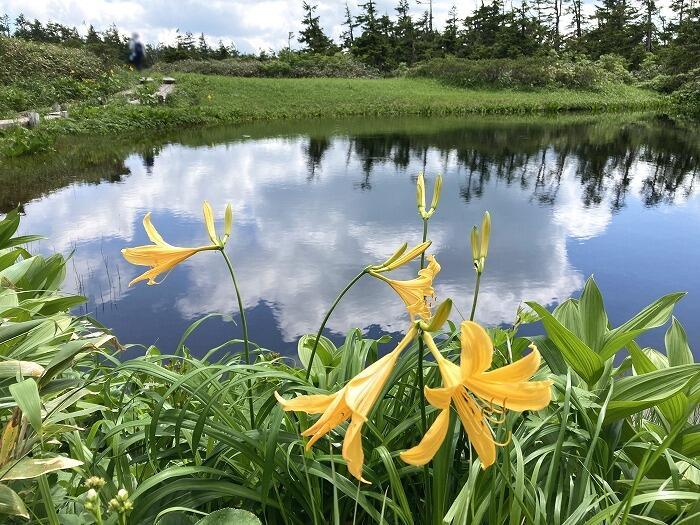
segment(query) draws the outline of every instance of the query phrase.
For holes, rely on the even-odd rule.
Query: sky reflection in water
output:
[[[627,118],[560,121],[479,119],[441,122],[417,121],[303,124],[280,130],[272,125],[185,134],[159,146],[141,144],[115,152],[102,182],[86,184],[107,162],[93,158],[80,166],[76,179],[63,188],[40,189],[24,207],[23,232],[40,233],[48,237],[39,250],[76,251],[69,265],[68,289],[88,295],[87,311],[115,330],[123,343],[153,344],[170,353],[188,324],[209,312],[232,312],[235,302],[223,260],[214,253],[201,253],[171,273],[160,287],[126,286],[141,271],[121,259],[120,248],[149,242],[140,223],[147,210],[168,243],[186,246],[208,242],[201,215],[202,200],[210,200],[221,222],[226,201],[234,205],[234,230],[228,249],[237,269],[254,340],[263,346],[292,355],[299,335],[314,331],[339,290],[366,264],[382,260],[403,242],[420,242],[421,224],[414,205],[416,173],[425,168],[430,188],[436,173],[444,173],[443,198],[430,226],[432,249],[443,268],[436,282],[437,299],[453,297],[456,317],[468,314],[474,282],[468,243],[469,228],[489,209],[493,220],[493,237],[476,316],[487,325],[511,323],[520,301],[533,300],[550,306],[578,293],[588,275],[594,274],[603,292],[612,324],[618,324],[662,294],[680,289],[691,292],[676,308],[698,356],[700,344],[700,286],[693,261],[700,260],[700,202],[695,191],[700,152],[693,134],[651,119]],[[338,336],[353,327],[365,328],[372,336],[405,330],[407,318],[403,304],[385,284],[367,277],[352,290],[327,325]],[[239,327],[215,318],[205,323],[191,345],[197,353],[240,334]],[[404,269],[395,276],[408,279],[412,272]],[[662,332],[647,342],[661,344]],[[96,145],[74,145],[94,152]]]

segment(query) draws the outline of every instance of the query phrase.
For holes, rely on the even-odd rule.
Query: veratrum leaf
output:
[[[613,396],[608,406],[605,421],[611,422],[648,408],[655,406],[684,389],[691,382],[696,382],[700,376],[700,364],[694,364],[667,368],[636,376],[626,377],[616,382]]]
[[[316,379],[325,383],[326,371],[326,367],[332,366],[333,356],[336,350],[335,346],[328,338],[321,336],[318,343],[312,366],[312,374]],[[315,335],[305,335],[299,339],[297,352],[300,360],[304,367],[307,368],[311,358],[311,355],[315,340]]]
[[[668,421],[673,423],[679,421],[685,417],[688,403],[687,396],[682,392],[678,392],[657,405],[657,409],[661,412]],[[655,371],[658,369],[664,369],[668,368],[668,362],[661,368],[642,350],[636,342],[630,342],[628,347],[636,374],[647,374]],[[653,352],[651,355],[659,355],[658,353],[649,349],[645,350]]]
[[[563,356],[568,365],[590,385],[598,380],[603,370],[603,363],[599,356],[573,333],[565,327],[543,307],[534,301],[525,303],[536,312],[540,317],[547,333],[548,337],[552,340]]]
[[[9,386],[10,393],[25,417],[28,419],[33,429],[39,434],[41,433],[42,420],[41,417],[41,403],[38,391],[37,383],[32,379],[28,379],[21,382],[13,384]]]
[[[16,462],[11,462],[3,467],[0,471],[0,479],[7,480],[32,479],[54,471],[73,468],[81,465],[84,463],[74,459],[61,456],[57,456],[52,458],[24,458]]]
[[[614,329],[610,331],[605,335],[600,353],[601,359],[606,360],[613,356],[617,350],[623,347],[630,339],[626,339],[623,335],[628,333],[637,332],[633,338],[647,330],[658,327],[666,323],[672,312],[676,302],[686,295],[683,291],[666,295],[646,307],[631,319]]]
[[[30,517],[25,505],[17,493],[5,485],[0,484],[0,514],[6,514],[18,516],[28,519]]]
[[[194,525],[261,525],[260,520],[253,514],[247,511],[240,509],[234,509],[228,508],[215,511],[199,521]]]
[[[586,282],[585,286],[579,301],[579,312],[582,331],[582,339],[593,351],[597,352],[600,350],[604,336],[608,328],[608,318],[605,310],[602,296],[593,278],[591,276]]]
[[[665,335],[665,344],[669,365],[674,366],[690,364],[694,363],[693,355],[689,347],[686,332],[682,326],[674,316],[673,316],[671,326]]]

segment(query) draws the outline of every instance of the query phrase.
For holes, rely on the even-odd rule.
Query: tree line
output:
[[[700,9],[695,0],[672,0],[669,14],[662,13],[654,0],[599,0],[592,16],[585,16],[581,0],[484,0],[469,14],[461,15],[456,4],[452,6],[442,28],[435,23],[431,0],[399,0],[392,12],[380,13],[375,0],[370,0],[354,5],[344,3],[343,31],[337,42],[324,31],[317,4],[304,0],[302,28],[298,35],[289,32],[289,48],[281,52],[292,52],[292,39],[296,36],[302,52],[329,55],[344,52],[384,72],[439,57],[452,56],[474,59],[513,58],[554,54],[576,56],[584,55],[594,59],[607,54],[624,56],[631,68],[638,68],[650,52],[660,56],[678,73],[700,67]],[[6,14],[0,18],[0,34],[37,41],[87,47],[101,54],[123,57],[127,54],[127,38],[121,35],[114,24],[100,33],[91,25],[83,38],[76,29],[54,22],[31,21],[20,15],[12,22]],[[147,47],[150,61],[175,61],[188,58],[221,59],[240,56],[235,47],[221,42],[212,46],[203,34],[196,37],[192,32],[178,33],[175,43]],[[259,59],[274,56],[275,51],[260,51]]]
[[[303,2],[304,15],[298,40],[308,52],[330,54],[343,50],[348,51],[364,62],[384,70],[444,56],[454,56],[473,59],[512,58],[527,56],[540,56],[552,53],[582,55],[595,59],[607,54],[622,55],[634,69],[638,67],[648,53],[662,53],[682,47],[681,55],[689,50],[694,51],[695,68],[700,60],[700,10],[693,0],[672,0],[670,16],[663,14],[654,0],[600,0],[592,16],[585,16],[581,0],[523,0],[507,3],[503,0],[482,1],[476,9],[465,17],[459,17],[457,5],[453,4],[443,28],[435,27],[431,0],[418,0],[413,4],[407,0],[399,0],[392,15],[380,13],[374,0],[358,4],[354,14],[349,3],[345,3],[343,29],[340,41],[335,42],[325,34],[315,3]],[[424,8],[423,12],[413,13],[414,7]]]

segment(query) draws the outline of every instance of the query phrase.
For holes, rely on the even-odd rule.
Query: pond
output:
[[[468,315],[474,285],[468,231],[488,209],[494,221],[490,256],[482,284],[477,320],[488,325],[510,324],[521,301],[533,300],[550,306],[579,293],[587,277],[593,274],[604,295],[611,323],[617,325],[666,292],[682,290],[690,292],[676,308],[696,355],[700,355],[700,282],[697,271],[700,254],[700,199],[696,190],[700,168],[700,144],[696,131],[650,115],[566,116],[562,117],[369,120],[270,123],[182,132],[174,135],[65,141],[53,153],[0,165],[0,204],[3,212],[20,203],[25,215],[21,230],[48,237],[33,249],[73,254],[68,265],[67,289],[89,298],[82,310],[113,329],[123,343],[155,344],[164,352],[172,352],[189,323],[209,313],[228,314],[206,320],[191,343],[197,354],[240,335],[240,325],[231,322],[235,301],[224,262],[215,252],[200,254],[174,270],[160,286],[126,286],[142,269],[125,263],[119,252],[124,247],[148,243],[140,221],[151,210],[154,224],[171,244],[193,246],[208,242],[201,215],[202,200],[210,200],[220,220],[227,201],[234,206],[234,231],[227,249],[237,268],[253,339],[262,346],[293,356],[298,336],[315,331],[334,297],[363,266],[382,260],[404,242],[417,243],[421,236],[421,224],[415,208],[415,180],[420,171],[427,173],[429,196],[436,173],[444,174],[443,198],[430,226],[432,249],[443,268],[435,284],[438,298],[453,297],[455,320]],[[371,337],[403,331],[408,323],[403,306],[387,285],[367,277],[354,287],[328,323],[329,335],[339,339],[352,327],[361,327]],[[642,342],[662,346],[663,329]],[[408,279],[409,269],[395,275]]]

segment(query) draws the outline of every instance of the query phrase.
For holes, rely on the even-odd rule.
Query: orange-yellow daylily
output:
[[[195,247],[179,247],[168,244],[151,223],[150,212],[146,214],[143,220],[144,229],[153,244],[123,249],[122,253],[126,260],[134,265],[149,266],[150,269],[131,281],[129,286],[146,279],[148,285],[157,284],[156,279],[160,274],[167,272],[196,253],[204,251],[222,249],[230,234],[232,218],[230,206],[226,208],[225,227],[225,234],[220,240],[216,235],[212,208],[205,200],[203,207],[206,228],[212,244]]]
[[[337,393],[326,395],[306,395],[285,401],[277,392],[275,395],[285,411],[300,411],[312,414],[322,414],[316,423],[303,432],[303,436],[312,436],[306,446],[307,450],[317,441],[331,430],[345,421],[350,420],[344,439],[342,453],[350,473],[359,480],[364,481],[362,474],[364,455],[361,440],[361,429],[392,371],[401,352],[414,338],[418,329],[413,325],[394,350],[365,369],[353,378]]]
[[[428,266],[418,272],[418,277],[405,281],[400,281],[387,278],[374,271],[370,270],[369,273],[389,284],[399,295],[406,305],[412,320],[416,318],[429,319],[431,315],[428,300],[434,297],[433,281],[436,275],[440,270],[440,266],[433,255],[428,257]]]
[[[425,388],[425,395],[429,403],[441,411],[418,445],[402,453],[401,458],[411,465],[423,465],[430,461],[437,452],[446,436],[449,425],[450,404],[453,403],[469,439],[480,459],[482,468],[486,468],[494,463],[496,456],[496,444],[486,414],[494,410],[494,405],[517,411],[542,409],[551,402],[551,381],[529,381],[540,366],[540,354],[535,346],[531,345],[531,353],[516,362],[491,371],[487,371],[492,365],[493,347],[487,332],[479,325],[470,321],[464,321],[461,326],[461,362],[459,366],[446,359],[441,355],[429,333],[423,333],[423,338],[438,364],[444,386],[440,388]]]

